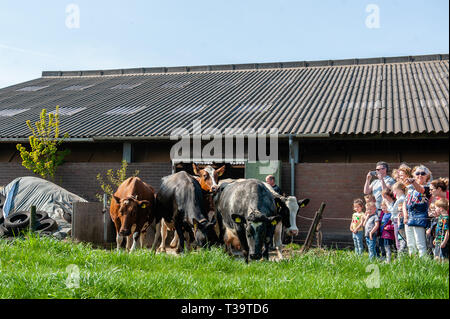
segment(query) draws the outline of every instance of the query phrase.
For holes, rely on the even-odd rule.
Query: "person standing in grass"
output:
[[[436,228],[439,215],[435,210],[435,203],[430,203],[429,208],[428,215],[430,219],[430,225],[426,230],[427,248],[428,252],[430,255],[434,255],[434,251],[435,249],[434,245],[435,233]]]
[[[387,191],[383,192],[383,197],[387,202],[388,206],[388,210],[391,214],[391,219],[394,226],[394,235],[395,245],[398,252],[402,252],[406,246],[405,236],[404,231],[403,219],[401,211],[405,197],[406,186],[400,182],[396,182],[392,187],[392,193]]]
[[[430,189],[428,183],[431,177],[431,173],[427,167],[423,165],[415,167],[412,172],[413,178],[408,179],[408,182],[415,188],[409,192],[403,206],[405,229],[409,254],[412,255],[418,251],[421,258],[427,256],[426,233],[426,229],[429,225],[428,209],[431,196]]]
[[[365,237],[368,248],[369,254],[369,259],[372,259],[376,257],[376,252],[377,234],[379,226],[379,218],[376,213],[377,208],[375,202],[367,202],[366,205],[366,210],[364,222],[363,224],[365,233]]]
[[[386,258],[386,263],[390,263],[392,254],[392,248],[394,241],[394,226],[391,219],[391,212],[387,211],[382,216],[380,222],[380,226],[381,240],[383,240],[383,245],[385,250]],[[393,196],[392,192],[388,189],[386,196]],[[386,200],[383,201],[382,206],[387,205]]]
[[[352,236],[355,248],[355,253],[361,256],[364,250],[363,239],[364,233],[363,229],[364,215],[363,208],[364,210],[364,203],[362,199],[355,199],[353,202],[353,210],[352,221],[350,225],[350,231],[352,232]]]
[[[449,217],[448,213],[449,207],[449,202],[446,198],[441,198],[435,202],[435,213],[439,215],[436,228],[436,236],[434,241],[435,249],[434,253],[435,259],[439,260],[448,259],[448,247],[449,231],[448,227]]]

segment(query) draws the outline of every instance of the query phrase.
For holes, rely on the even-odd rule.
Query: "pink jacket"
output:
[[[391,219],[391,213],[386,213],[382,212],[380,216],[380,226],[381,238],[395,240],[394,230],[394,226]]]

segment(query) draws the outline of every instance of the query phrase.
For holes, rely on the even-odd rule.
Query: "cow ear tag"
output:
[[[303,204],[299,207],[305,207],[305,205]]]
[[[142,204],[141,207],[142,208],[146,208],[146,204]]]
[[[238,217],[236,217],[235,220],[236,223],[241,223],[241,219]]]
[[[275,220],[273,220],[271,224],[275,226],[276,224],[277,226],[277,221]]]

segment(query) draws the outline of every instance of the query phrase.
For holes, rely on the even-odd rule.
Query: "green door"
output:
[[[264,181],[267,175],[274,175],[276,180],[276,185],[281,185],[281,163],[280,159],[275,161],[259,162],[259,161],[251,163],[245,160],[245,178],[254,178],[259,180]]]

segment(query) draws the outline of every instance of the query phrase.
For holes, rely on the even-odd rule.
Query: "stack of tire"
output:
[[[0,237],[6,237],[17,236],[20,232],[29,228],[31,216],[30,212],[26,211],[20,211],[10,214],[5,218],[3,215],[3,208],[4,198],[0,198]],[[41,235],[46,235],[48,236],[58,229],[58,226],[55,220],[49,217],[45,211],[36,211],[36,231]]]

